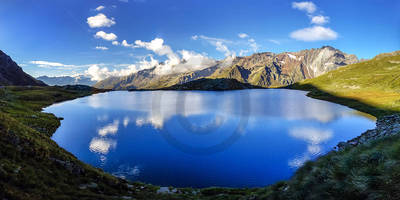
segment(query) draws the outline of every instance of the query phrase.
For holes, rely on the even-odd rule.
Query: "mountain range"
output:
[[[97,81],[92,81],[91,78],[83,75],[80,75],[76,76],[61,76],[57,77],[41,76],[37,77],[37,79],[49,85],[57,85],[61,86],[68,85],[86,85],[91,86],[95,84],[96,82]]]
[[[218,62],[213,66],[199,70],[181,73],[162,75],[157,73],[156,67],[142,70],[127,76],[119,77],[110,77],[95,84],[94,87],[108,89],[122,90],[129,89],[154,89],[167,88],[175,85],[182,84],[195,80],[204,78],[211,79],[235,79],[239,82],[261,87],[276,87],[289,85],[299,81],[319,76],[327,72],[349,64],[357,63],[358,59],[355,55],[343,53],[342,51],[329,46],[324,46],[320,48],[304,50],[296,52],[286,52],[277,54],[269,52],[259,53],[244,57],[237,57],[232,60],[226,59]]]
[[[41,81],[37,80],[23,71],[21,67],[20,67],[6,54],[2,51],[0,49],[0,85],[2,86],[15,85],[22,86],[20,85],[41,86],[45,86],[46,84]]]

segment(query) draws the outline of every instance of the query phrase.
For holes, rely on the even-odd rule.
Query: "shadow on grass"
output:
[[[383,116],[392,114],[399,113],[398,111],[385,109],[376,107],[376,106],[363,102],[356,99],[349,98],[336,96],[333,94],[327,91],[321,89],[314,85],[310,84],[301,84],[295,83],[295,84],[283,87],[281,88],[288,89],[293,89],[298,90],[309,91],[308,95],[307,96],[318,99],[332,102],[346,106],[357,110],[374,116],[378,118]]]

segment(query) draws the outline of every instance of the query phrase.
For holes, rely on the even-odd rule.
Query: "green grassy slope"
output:
[[[71,154],[59,147],[50,137],[60,125],[60,120],[52,114],[40,112],[42,107],[50,105],[52,103],[84,96],[101,91],[102,90],[92,90],[86,87],[78,90],[71,88],[68,89],[59,87],[6,87],[0,89],[0,147],[0,194],[9,199],[66,199],[69,195],[83,198],[88,198],[93,197],[101,199],[109,193],[124,191],[121,183],[117,179],[83,163],[78,160]],[[99,184],[98,187],[107,192],[104,194],[93,192],[97,189],[89,190],[79,190],[79,185],[93,182]]]
[[[195,197],[190,189],[179,189],[180,194],[173,194],[169,195],[156,193],[159,187],[140,183],[130,183],[105,173],[101,170],[88,165],[80,161],[74,156],[57,145],[50,137],[60,125],[60,119],[52,114],[40,112],[42,108],[57,102],[68,100],[104,91],[82,86],[70,86],[66,87],[0,87],[0,199],[109,199],[133,198],[144,199],[167,199],[171,198],[182,199],[190,199]]]
[[[310,91],[309,96],[339,103],[373,115],[377,117],[393,113],[400,112],[400,51],[390,54],[380,55],[371,60],[346,66],[330,72],[316,78],[297,83],[289,87],[290,88]]]

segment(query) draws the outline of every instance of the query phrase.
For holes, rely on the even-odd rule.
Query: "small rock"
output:
[[[158,194],[163,193],[168,193],[168,194],[172,192],[169,190],[169,187],[160,187],[157,191],[157,193],[160,193]]]
[[[98,186],[96,183],[92,182],[88,184],[81,184],[79,187],[79,189],[83,189],[81,190],[86,189],[89,187],[90,188],[97,188]]]
[[[19,172],[21,168],[19,165],[15,170],[14,168],[14,173],[19,173]]]
[[[97,188],[98,187],[97,183],[92,182],[86,186],[90,187],[88,188]]]

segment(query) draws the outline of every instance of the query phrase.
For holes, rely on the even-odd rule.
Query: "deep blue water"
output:
[[[279,89],[270,89],[266,90],[251,90],[216,92],[192,91],[159,91],[131,92],[121,91],[98,94],[53,105],[44,110],[64,118],[60,127],[52,137],[58,144],[85,162],[123,178],[164,186],[191,187],[224,186],[229,187],[250,187],[263,186],[288,178],[307,160],[314,159],[332,149],[338,142],[350,139],[375,126],[374,121],[358,114],[353,110],[343,106],[306,97],[305,92]]]

